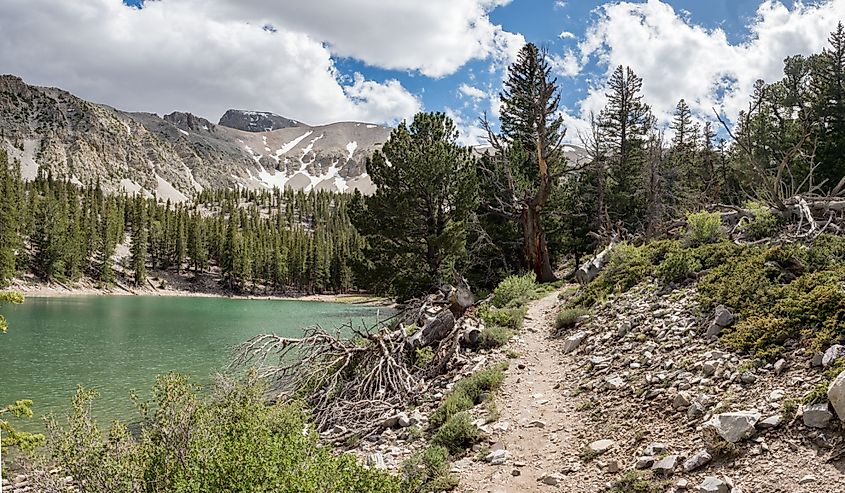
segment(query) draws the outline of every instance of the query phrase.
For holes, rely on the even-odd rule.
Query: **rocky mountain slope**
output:
[[[268,113],[233,110],[226,112],[217,125],[188,113],[172,113],[163,117],[149,113],[131,113],[83,100],[61,89],[30,86],[17,76],[0,75],[0,145],[8,151],[11,158],[20,161],[24,177],[32,179],[40,168],[78,182],[100,181],[105,190],[138,191],[177,201],[187,200],[194,192],[207,187],[244,187],[250,189],[285,187],[305,190],[360,191],[371,194],[374,186],[365,172],[365,160],[389,138],[390,128],[365,123],[347,122],[313,126]]]

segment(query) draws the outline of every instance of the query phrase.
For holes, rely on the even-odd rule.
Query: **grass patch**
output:
[[[661,493],[666,490],[667,484],[665,481],[657,481],[650,477],[649,473],[643,473],[634,471],[630,471],[613,483],[608,491],[611,493]]]
[[[556,330],[563,331],[571,329],[575,327],[579,318],[585,316],[590,312],[586,309],[577,307],[575,308],[565,308],[558,313],[555,320],[555,326]]]
[[[505,377],[504,371],[507,367],[507,363],[502,363],[478,372],[458,382],[451,393],[447,396],[430,418],[430,425],[435,429],[442,426],[452,417],[481,403],[485,394],[492,392],[499,388]]]
[[[514,333],[513,330],[506,327],[496,326],[489,326],[481,331],[478,341],[478,347],[481,349],[493,349],[501,347],[508,343]]]
[[[484,322],[486,326],[496,326],[505,327],[514,330],[518,330],[522,328],[527,311],[526,307],[501,308],[485,305],[479,311],[479,316]]]
[[[452,490],[458,485],[458,479],[449,473],[449,452],[445,447],[433,445],[424,450],[414,453],[403,465],[403,471],[411,488],[408,490],[423,493],[429,493]]]
[[[452,454],[458,454],[469,448],[479,440],[480,434],[471,417],[465,410],[452,416],[441,426],[435,434],[431,443],[445,448]]]
[[[531,273],[527,273],[522,275],[513,275],[506,278],[495,288],[491,302],[497,308],[517,307],[523,305],[529,298],[532,292],[536,287],[535,274]]]

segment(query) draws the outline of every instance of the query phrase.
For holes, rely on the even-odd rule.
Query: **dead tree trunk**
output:
[[[539,212],[535,207],[530,205],[524,208],[522,216],[524,239],[524,250],[527,256],[526,260],[530,269],[535,273],[538,282],[543,283],[554,282],[556,279],[551,267],[549,252]]]

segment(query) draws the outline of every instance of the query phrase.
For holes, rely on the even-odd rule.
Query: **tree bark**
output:
[[[553,282],[557,280],[551,268],[549,253],[547,244],[538,209],[530,205],[523,209],[522,218],[524,237],[524,249],[528,266],[535,274],[538,282],[543,283]]]

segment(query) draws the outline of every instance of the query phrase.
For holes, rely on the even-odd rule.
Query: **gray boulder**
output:
[[[831,366],[839,359],[845,356],[845,346],[841,345],[833,345],[826,350],[822,358],[822,365],[826,368]]]
[[[730,489],[726,482],[714,476],[710,476],[705,478],[703,482],[699,485],[698,490],[699,493],[729,493]]]
[[[684,472],[688,473],[700,468],[711,462],[712,456],[705,450],[701,450],[684,462],[683,466]]]
[[[665,476],[671,476],[676,468],[678,463],[679,457],[678,455],[669,455],[658,461],[653,464],[652,469],[658,474]]]
[[[714,429],[719,436],[731,443],[736,443],[754,432],[755,424],[760,420],[761,414],[754,412],[732,412],[730,413],[725,413],[714,416],[711,420],[706,423],[706,427]]]
[[[845,421],[845,371],[843,371],[832,382],[828,389],[827,395],[830,403],[841,421]]]
[[[570,353],[576,350],[583,342],[587,336],[587,332],[580,332],[576,334],[567,338],[564,344],[563,351],[566,355],[566,353]]]
[[[829,411],[827,403],[821,403],[817,404],[803,405],[803,420],[805,425],[809,427],[822,429],[827,427],[833,416],[831,412]]]

